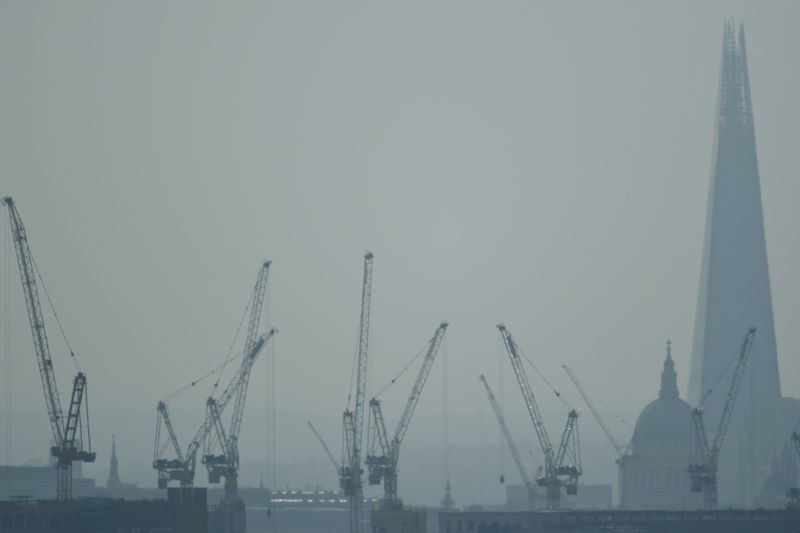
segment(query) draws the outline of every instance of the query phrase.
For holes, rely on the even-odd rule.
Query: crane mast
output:
[[[366,459],[368,467],[370,484],[378,484],[383,477],[384,489],[384,506],[388,508],[402,508],[402,502],[398,499],[397,486],[397,469],[401,445],[405,437],[419,399],[443,340],[448,323],[443,320],[437,328],[432,338],[429,340],[423,361],[397,426],[391,442],[388,441],[384,420],[381,410],[380,400],[373,398],[369,403],[375,428],[375,436],[382,453],[378,455],[374,453],[368,455]],[[376,450],[375,441],[372,442],[371,451]]]
[[[372,398],[369,403],[371,415],[370,421],[373,430],[369,431],[368,425],[368,450],[365,462],[368,468],[368,480],[370,485],[375,485],[380,484],[388,472],[389,466],[390,445],[380,402],[377,398]]]
[[[554,450],[544,424],[542,416],[523,365],[519,349],[510,332],[503,324],[498,324],[497,328],[501,334],[506,350],[508,354],[527,409],[531,419],[545,459],[544,475],[537,480],[537,484],[546,488],[547,509],[558,509],[560,505],[561,485],[565,486],[567,494],[575,494],[577,490],[577,480],[582,473],[580,463],[580,452],[577,422],[578,414],[574,409],[569,412],[558,450]],[[572,464],[563,464],[568,457],[572,460]]]
[[[703,492],[705,509],[712,510],[717,508],[718,464],[720,452],[725,438],[746,365],[751,351],[756,328],[750,327],[740,347],[734,372],[713,442],[709,444],[706,433],[703,414],[704,410],[702,405],[695,407],[692,411],[693,430],[696,454],[702,462],[689,464],[688,470],[690,477],[690,488],[692,492]]]
[[[533,510],[535,498],[535,486],[532,482],[523,463],[517,447],[513,439],[502,410],[487,381],[483,375],[478,378],[483,384],[489,401],[504,437],[506,441],[511,455],[515,463],[522,481],[526,488],[528,499],[528,508]]]
[[[362,522],[363,508],[363,491],[361,461],[361,452],[365,395],[371,302],[373,259],[373,253],[368,251],[364,257],[360,319],[356,358],[354,371],[356,387],[353,409],[347,409],[343,414],[343,457],[340,472],[340,486],[349,499],[350,533],[361,533],[363,526]]]
[[[11,229],[26,306],[49,420],[53,437],[52,456],[56,458],[57,480],[57,499],[68,500],[72,498],[72,463],[76,461],[93,462],[96,456],[91,450],[90,434],[88,439],[89,451],[83,451],[83,442],[78,442],[81,413],[84,412],[88,421],[88,405],[84,400],[86,393],[86,376],[79,371],[74,380],[68,415],[65,421],[58,392],[54,369],[36,282],[36,269],[23,222],[12,198],[8,196],[2,199],[2,203],[8,207]]]

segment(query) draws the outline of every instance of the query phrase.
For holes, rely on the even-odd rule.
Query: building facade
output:
[[[782,510],[722,510],[710,512],[702,511],[544,511],[510,512],[486,511],[439,512],[439,533],[607,533],[611,532],[686,533],[796,533],[800,517],[800,511]]]
[[[67,501],[0,501],[0,530],[4,533],[207,533],[206,493],[205,489],[170,488],[166,500],[144,500],[132,501],[92,498]]]

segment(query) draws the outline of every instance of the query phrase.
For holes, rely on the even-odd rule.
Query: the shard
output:
[[[744,30],[730,21],[725,21],[716,129],[708,207],[689,384],[689,401],[694,405],[704,404],[706,427],[713,439],[730,379],[729,365],[750,326],[756,326],[757,332],[750,360],[734,410],[732,422],[722,451],[720,467],[720,504],[749,505],[767,473],[782,422],[780,385],[761,197]]]

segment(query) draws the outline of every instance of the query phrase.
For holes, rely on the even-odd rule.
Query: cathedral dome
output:
[[[636,421],[632,447],[634,453],[645,451],[641,448],[649,448],[655,445],[676,444],[688,447],[691,441],[691,408],[689,404],[679,398],[665,399],[660,398],[650,402],[643,410]]]
[[[642,411],[637,420],[629,454],[620,460],[620,506],[624,509],[683,509],[698,508],[702,502],[702,495],[690,492],[690,481],[687,469],[691,461],[692,443],[692,410],[689,404],[680,399],[677,386],[677,376],[668,341],[667,355],[664,361],[658,398],[647,405]]]
[[[632,453],[637,454],[646,453],[650,450],[667,448],[687,449],[691,443],[691,408],[688,403],[680,399],[677,386],[677,377],[669,349],[661,376],[661,387],[658,398],[647,405],[640,414],[636,422],[632,445]]]

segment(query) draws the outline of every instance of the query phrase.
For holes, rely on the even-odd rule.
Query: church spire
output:
[[[661,388],[659,394],[659,399],[675,399],[679,398],[679,394],[677,386],[677,376],[671,354],[671,341],[667,339],[667,352],[661,375]]]
[[[445,494],[443,499],[441,503],[442,508],[447,509],[452,509],[455,507],[455,503],[452,497],[450,479],[448,475],[446,482],[445,490]]]
[[[118,468],[118,461],[116,451],[115,437],[116,436],[112,435],[112,450],[110,462],[110,466],[109,475],[106,486],[107,489],[119,489],[122,485],[119,477]]]

